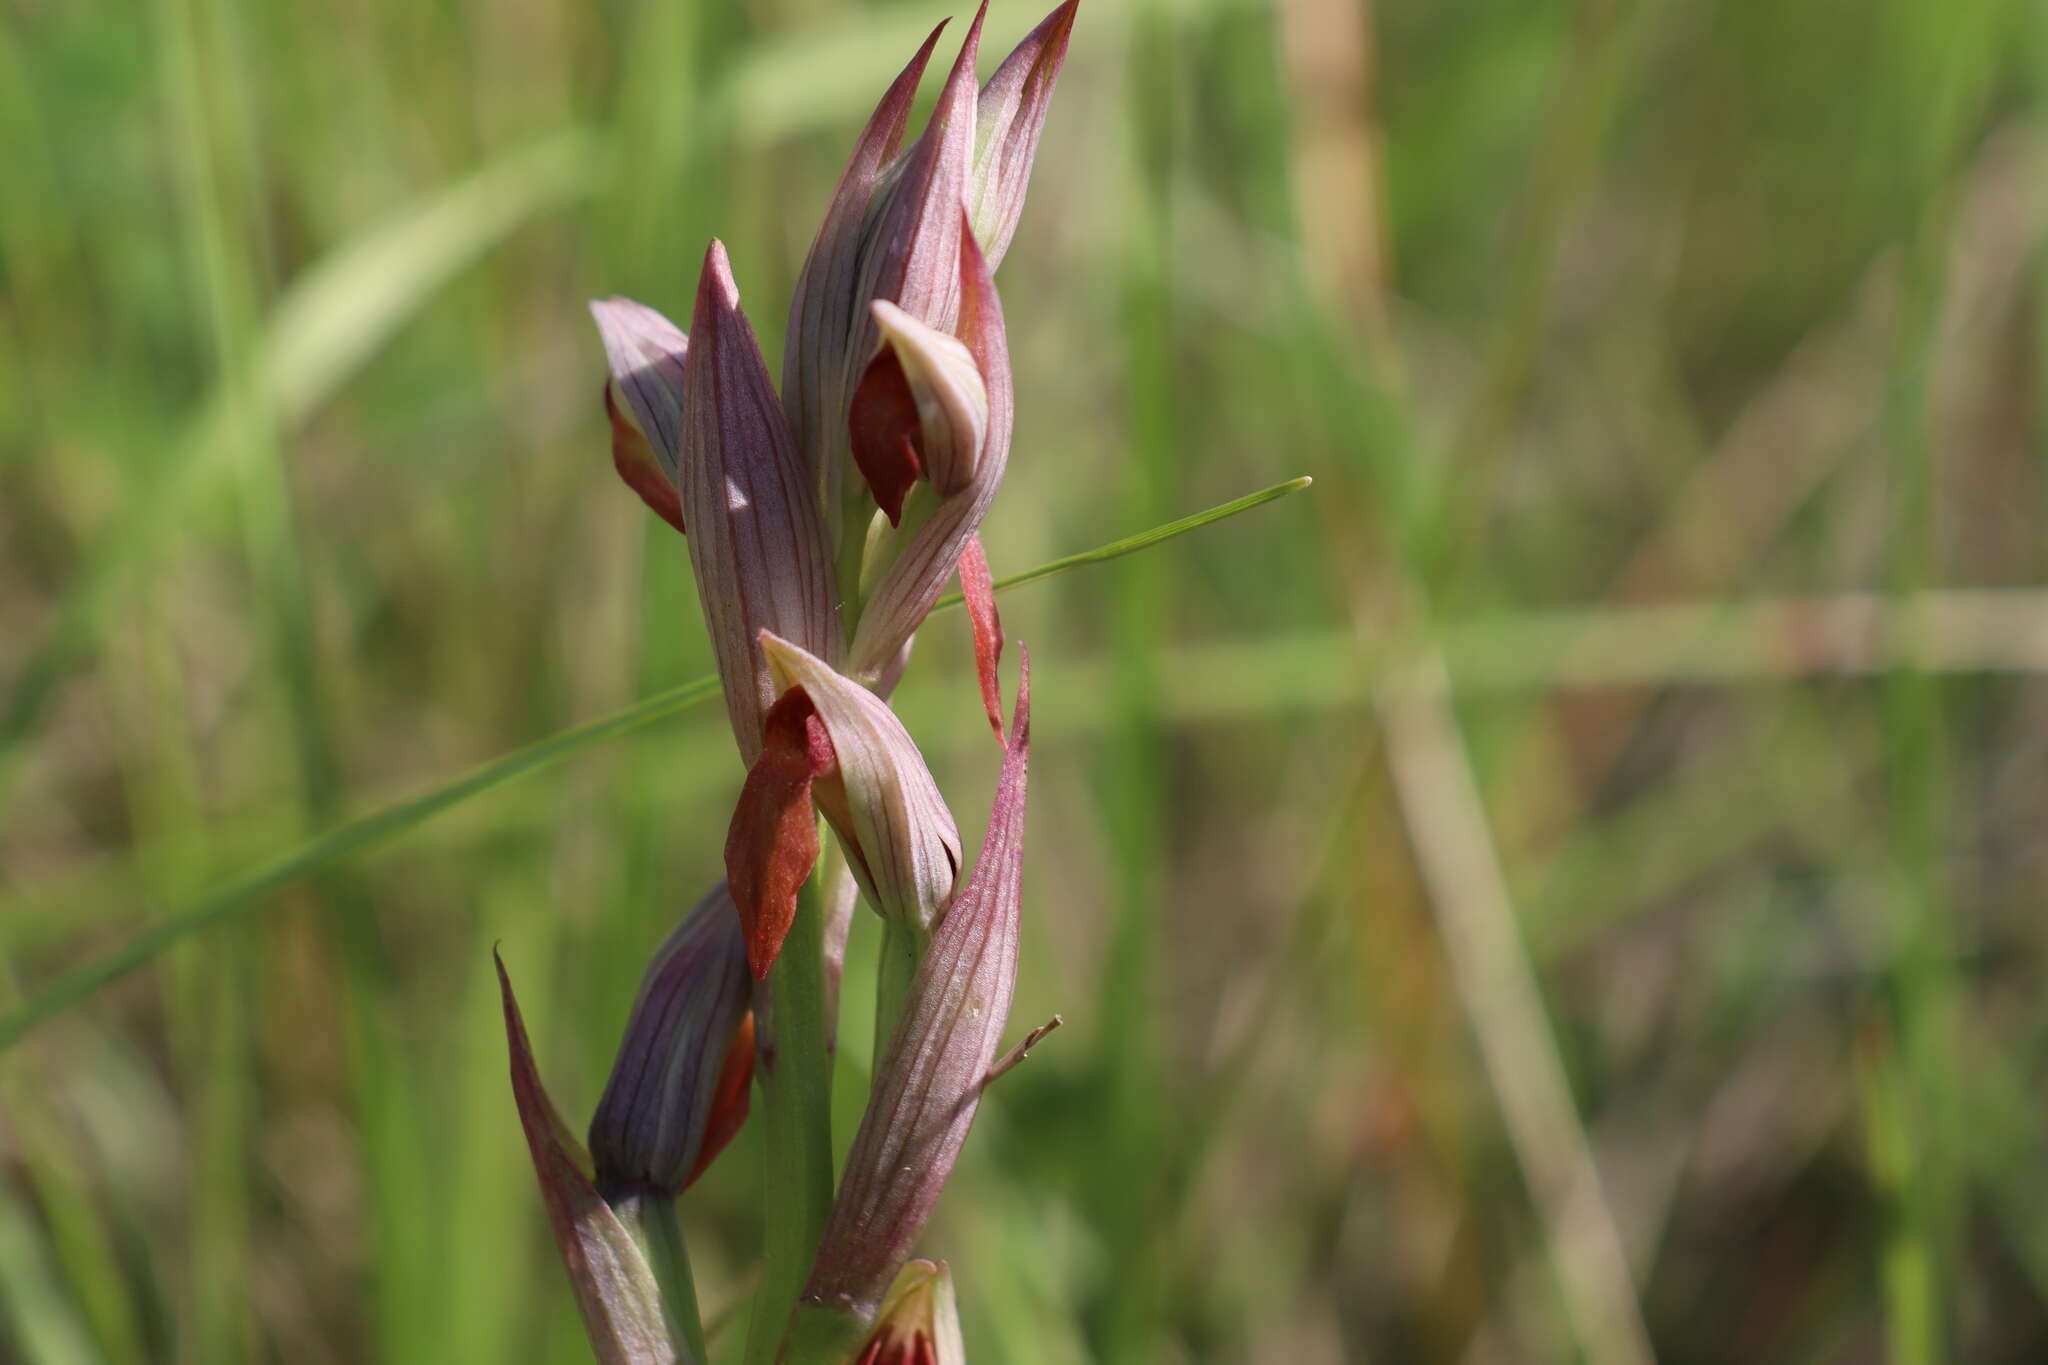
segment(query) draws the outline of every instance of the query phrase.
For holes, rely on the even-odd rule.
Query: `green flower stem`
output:
[[[903,1013],[912,982],[924,953],[924,936],[911,926],[892,919],[885,920],[878,964],[873,1049],[873,1066],[878,1071],[889,1042]]]
[[[869,1325],[849,1314],[832,1310],[816,1304],[800,1304],[792,1320],[779,1365],[843,1365],[863,1343]]]
[[[765,1183],[766,1226],[763,1277],[754,1301],[746,1360],[749,1365],[773,1365],[818,1245],[834,1194],[830,1132],[830,1067],[823,954],[823,899],[820,880],[816,874],[801,889],[794,921],[769,976],[768,1043],[759,1064],[767,1176]]]
[[[690,1263],[677,1216],[675,1197],[664,1190],[640,1189],[615,1200],[608,1197],[615,1213],[633,1236],[653,1274],[662,1299],[672,1342],[681,1349],[682,1361],[703,1365],[710,1360]]]

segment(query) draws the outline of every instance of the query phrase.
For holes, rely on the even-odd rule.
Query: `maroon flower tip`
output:
[[[923,471],[921,422],[916,401],[895,348],[885,345],[870,365],[851,401],[848,421],[851,452],[877,503],[894,527],[900,525],[904,499]]]

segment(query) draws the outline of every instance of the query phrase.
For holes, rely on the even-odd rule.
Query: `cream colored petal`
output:
[[[899,719],[879,697],[806,650],[764,631],[760,642],[778,692],[802,685],[829,734],[837,759],[845,809],[835,813],[830,802],[821,801],[871,901],[882,915],[928,931],[951,899],[962,857],[958,829],[921,755]]]

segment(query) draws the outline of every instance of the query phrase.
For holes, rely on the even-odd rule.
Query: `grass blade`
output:
[[[1239,497],[1189,516],[1096,548],[1056,559],[1026,571],[996,580],[993,587],[1000,591],[1028,584],[1085,566],[1109,562],[1233,516],[1312,485],[1310,476],[1301,476]],[[938,599],[933,611],[948,609],[960,605],[964,599],[956,592]]]
[[[0,1020],[0,1050],[7,1049],[38,1025],[147,963],[177,943],[259,904],[268,894],[345,859],[476,796],[718,695],[717,678],[703,677],[656,694],[614,714],[563,731],[488,762],[438,788],[336,827],[161,919],[119,949],[64,974]],[[1306,477],[1267,488],[1096,549],[1065,557],[995,583],[998,590],[1036,581],[1067,570],[1129,555],[1274,500],[1311,483]],[[957,594],[938,605],[958,605]]]
[[[66,974],[0,1022],[0,1049],[5,1049],[38,1024],[149,961],[183,939],[251,907],[268,894],[357,853],[473,797],[717,695],[716,678],[702,678],[655,695],[610,716],[572,728],[486,763],[451,783],[334,828],[161,920],[116,951]]]

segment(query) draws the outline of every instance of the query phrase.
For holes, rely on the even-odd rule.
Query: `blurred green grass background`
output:
[[[1069,1024],[995,1091],[924,1247],[954,1260],[978,1361],[2036,1361],[2048,1356],[2048,857],[2048,496],[2048,6],[2014,0],[1086,0],[1004,286],[1020,397],[1016,457],[984,538],[1002,575],[1305,472],[1317,488],[1133,558],[1017,591],[1002,608],[1038,679],[1025,953],[1015,1029],[1060,1010]],[[0,1014],[313,834],[710,669],[682,546],[610,474],[587,296],[626,292],[682,317],[705,238],[722,236],[771,358],[796,270],[859,121],[940,10],[928,1],[9,0],[0,37]],[[0,1056],[0,1359],[30,1363],[585,1360],[515,1123],[488,961],[501,944],[559,1103],[587,1116],[647,953],[713,876],[738,775],[717,708],[693,709],[599,746],[287,887],[40,1026]],[[958,615],[933,621],[899,701],[966,828],[978,828],[995,772]],[[710,1309],[741,1295],[758,1248],[759,1144],[745,1136],[683,1204]],[[858,1113],[866,1029],[847,1028],[840,1141]],[[1041,14],[1000,0],[983,69]],[[865,938],[854,943],[847,1017],[871,1007]]]

